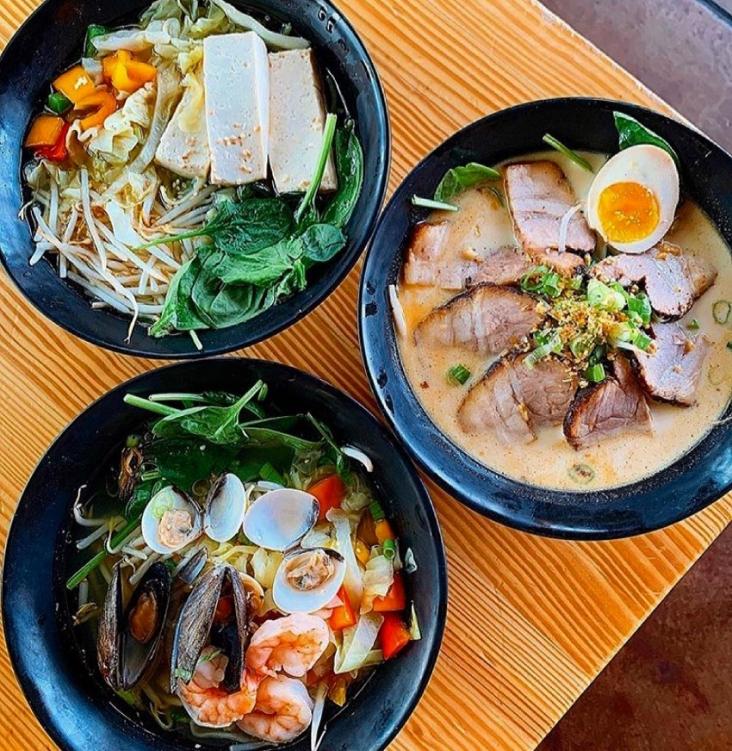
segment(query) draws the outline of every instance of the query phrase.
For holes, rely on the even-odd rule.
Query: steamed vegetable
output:
[[[455,167],[447,171],[436,188],[434,195],[434,201],[441,203],[448,203],[456,196],[462,192],[481,183],[500,179],[501,175],[498,170],[475,162],[471,162],[463,166]]]
[[[386,613],[379,634],[379,641],[385,661],[391,659],[404,649],[411,640],[411,635],[400,616],[393,613]]]
[[[571,161],[587,171],[595,172],[589,162],[574,151],[566,146],[552,135],[547,133],[543,136],[542,140],[557,151],[565,156]]]
[[[95,90],[95,84],[81,65],[77,65],[65,72],[53,81],[53,87],[60,92],[75,105],[83,99],[93,94]]]
[[[29,148],[55,146],[64,129],[65,123],[61,117],[46,115],[40,115],[33,123],[29,132],[25,140],[25,146]]]
[[[670,144],[660,136],[649,129],[633,117],[624,113],[617,111],[613,113],[615,125],[619,136],[619,146],[620,150],[633,146],[641,144],[648,144],[656,146],[664,150],[669,153],[676,163],[677,167],[681,165],[678,155]]]

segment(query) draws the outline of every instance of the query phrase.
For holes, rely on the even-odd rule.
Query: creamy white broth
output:
[[[666,238],[682,247],[685,252],[702,257],[719,271],[716,282],[680,321],[698,320],[700,328],[691,334],[704,334],[712,344],[704,364],[695,406],[684,408],[650,401],[655,432],[651,436],[631,432],[608,439],[593,448],[576,451],[565,440],[561,426],[538,428],[537,440],[527,445],[505,445],[491,431],[467,435],[457,423],[457,411],[469,388],[479,380],[496,357],[481,356],[461,348],[448,348],[440,345],[416,348],[412,334],[416,326],[431,310],[453,297],[458,292],[401,284],[398,295],[407,321],[407,335],[398,339],[404,370],[419,400],[436,425],[457,445],[488,467],[504,475],[537,486],[570,491],[606,489],[638,481],[666,467],[696,444],[709,430],[727,406],[732,392],[732,352],[726,346],[732,338],[732,321],[723,327],[714,321],[712,309],[717,300],[732,300],[732,262],[728,247],[704,212],[689,200],[679,208],[676,222]],[[454,200],[462,208],[459,213],[434,212],[429,221],[450,221],[449,241],[461,249],[491,249],[515,242],[508,210],[488,192],[472,190]],[[553,150],[510,161],[550,159],[561,166],[579,199],[584,201],[593,176]],[[465,386],[450,385],[445,377],[449,368],[461,362],[473,373]],[[471,208],[489,212],[491,218],[488,231],[481,234],[470,219]],[[593,479],[580,485],[572,477],[571,468],[578,464],[588,464],[595,472]],[[581,154],[597,169],[607,157],[592,153]]]

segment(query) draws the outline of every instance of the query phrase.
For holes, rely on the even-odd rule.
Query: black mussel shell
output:
[[[248,643],[249,635],[246,593],[237,571],[229,565],[214,568],[198,580],[182,608],[176,628],[171,665],[171,691],[176,693],[178,679],[187,682],[191,680],[201,653],[205,646],[214,638],[229,660],[222,687],[229,691],[239,690],[245,650]],[[228,629],[213,628],[216,609],[226,584],[232,595],[234,608],[234,618]]]
[[[97,640],[97,660],[100,673],[107,684],[114,690],[119,690],[120,628],[122,617],[122,588],[120,572],[121,563],[114,565],[111,579],[107,591],[102,612],[100,617]]]

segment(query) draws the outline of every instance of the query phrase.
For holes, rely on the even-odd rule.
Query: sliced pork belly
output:
[[[578,202],[560,166],[551,161],[545,160],[508,165],[504,170],[505,189],[516,236],[526,252],[532,255],[540,255],[546,250],[559,248],[561,219]],[[578,209],[568,223],[565,248],[582,253],[594,251],[595,246],[595,235],[590,229],[582,213]]]
[[[492,365],[481,380],[468,393],[458,411],[458,421],[464,432],[475,433],[493,430],[503,443],[529,443],[536,438],[535,428],[542,425],[556,425],[561,423],[577,388],[576,378],[560,361],[549,358],[541,361],[530,369],[524,362],[526,355],[506,356]]]
[[[652,328],[654,338],[655,348],[653,352],[637,351],[638,370],[640,379],[648,393],[654,398],[685,406],[689,406],[695,403],[695,398],[704,360],[709,350],[709,341],[702,335],[692,339],[683,327],[677,323],[656,323]]]
[[[662,316],[675,318],[684,315],[698,298],[715,282],[717,271],[704,261],[682,251],[680,247],[667,242],[662,242],[656,247],[642,254],[633,255],[623,254],[607,258],[593,267],[590,273],[606,282],[616,281],[627,287],[634,283],[643,284],[653,309]]]
[[[479,255],[475,251],[461,250],[445,241],[450,227],[447,223],[430,224],[422,223],[414,227],[406,256],[404,268],[404,279],[407,284],[434,286],[450,290],[457,290],[477,284],[487,282],[500,285],[517,283],[533,264],[526,254],[518,248],[507,246]]]
[[[538,327],[545,315],[539,311],[538,301],[533,297],[508,287],[483,284],[478,285],[459,295],[432,311],[417,327],[414,334],[416,345],[431,345],[458,346],[483,354],[497,353],[514,345]]]
[[[643,389],[627,359],[618,353],[614,362],[614,377],[608,377],[601,383],[580,390],[575,397],[564,420],[564,434],[570,444],[576,449],[580,449],[595,445],[605,439],[623,432],[652,432],[652,419]]]

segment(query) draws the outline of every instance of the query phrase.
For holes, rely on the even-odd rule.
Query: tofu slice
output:
[[[210,156],[205,111],[205,93],[203,87],[203,75],[200,69],[190,74],[189,85],[185,87],[183,96],[174,113],[172,118],[163,134],[155,156],[155,162],[175,173],[188,178],[207,178],[210,166]]]
[[[316,70],[314,54],[311,49],[275,52],[269,55],[270,75],[270,165],[277,190],[281,193],[305,192],[310,185],[320,152],[326,113],[320,79]],[[334,191],[337,187],[336,171],[331,153],[320,187],[321,191]]]
[[[206,37],[204,41],[203,71],[206,100],[206,120],[211,161],[210,181],[215,184],[228,185],[242,185],[267,178],[269,134],[269,70],[266,45],[254,31]]]

